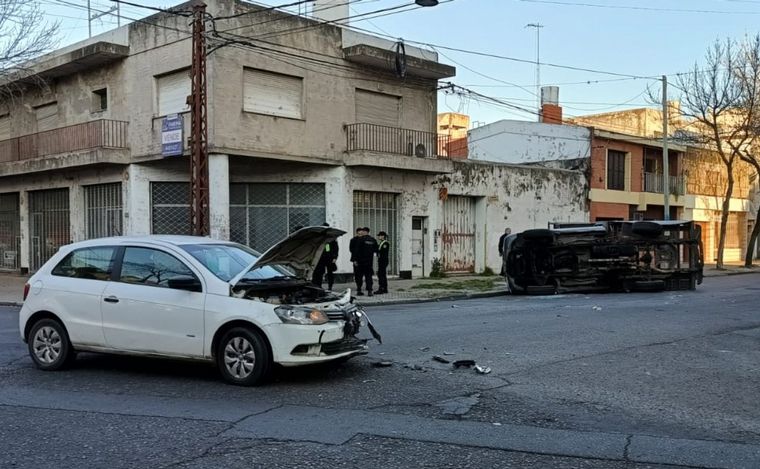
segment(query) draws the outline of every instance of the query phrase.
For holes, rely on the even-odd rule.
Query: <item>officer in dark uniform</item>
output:
[[[378,240],[379,240],[377,253],[378,263],[378,270],[377,274],[379,287],[375,294],[388,294],[387,283],[387,270],[389,262],[389,257],[390,245],[387,239],[387,235],[383,230],[378,233]]]
[[[323,251],[312,275],[312,282],[315,286],[322,287],[323,278],[326,276],[328,286],[328,290],[332,290],[334,283],[334,272],[337,270],[336,263],[338,255],[338,242],[334,240],[324,245]],[[329,228],[329,224],[325,223],[322,225]]]
[[[362,278],[359,273],[358,266],[356,259],[356,246],[357,242],[361,235],[363,228],[357,228],[355,231],[355,236],[351,239],[349,244],[350,260],[352,264],[353,268],[354,278],[357,288],[357,295],[362,289]]]
[[[354,261],[359,277],[357,281],[357,287],[362,279],[363,280],[367,291],[367,296],[373,296],[372,286],[373,284],[373,266],[374,256],[377,251],[378,245],[376,240],[369,235],[370,229],[368,227],[361,228],[360,237],[356,239],[354,247]],[[361,296],[364,294],[359,286],[356,295]]]

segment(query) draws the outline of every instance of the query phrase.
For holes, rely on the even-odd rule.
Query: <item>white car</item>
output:
[[[357,337],[361,325],[367,325],[375,339],[381,339],[359,306],[353,303],[350,290],[336,294],[311,285],[307,279],[325,245],[345,232],[326,227],[307,227],[297,231],[261,255],[242,245],[203,237],[177,236],[116,237],[74,243],[61,248],[25,285],[24,301],[19,320],[20,331],[36,366],[44,370],[59,370],[72,361],[78,351],[113,353],[199,360],[215,362],[223,377],[232,384],[254,385],[263,381],[275,362],[285,366],[296,366],[344,359],[367,352],[367,340]]]

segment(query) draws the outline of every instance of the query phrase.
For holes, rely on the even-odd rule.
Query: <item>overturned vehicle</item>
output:
[[[504,266],[509,289],[514,294],[551,294],[578,291],[627,291],[693,290],[702,282],[703,263],[700,226],[689,221],[611,221],[592,224],[550,224],[549,229],[535,229],[508,236],[504,241]]]

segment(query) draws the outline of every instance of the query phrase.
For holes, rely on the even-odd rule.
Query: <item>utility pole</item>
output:
[[[88,25],[88,37],[92,37],[92,21],[104,16],[108,15],[112,15],[115,10],[117,18],[117,26],[120,26],[120,4],[117,2],[114,6],[110,7],[107,11],[102,11],[94,10],[98,12],[94,14],[91,11],[91,1],[89,0],[87,1]]]
[[[190,198],[190,215],[192,234],[196,236],[207,236],[209,232],[208,210],[209,206],[209,186],[207,132],[207,94],[206,71],[206,44],[205,29],[206,5],[202,2],[193,6],[192,39],[191,93],[188,99],[191,113],[190,162],[191,191]]]
[[[663,181],[664,203],[664,220],[670,220],[669,191],[670,193],[668,142],[668,112],[667,89],[667,75],[662,75],[662,97],[663,137],[662,147],[663,151]]]
[[[541,108],[540,85],[540,29],[544,27],[544,25],[537,23],[530,23],[525,26],[527,28],[531,27],[536,29],[536,90],[537,106],[539,117],[539,122],[541,119]]]

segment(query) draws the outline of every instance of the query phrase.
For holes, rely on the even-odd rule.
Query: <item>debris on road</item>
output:
[[[377,367],[390,367],[394,364],[392,362],[388,361],[379,361],[373,363],[372,366]]]
[[[453,352],[448,352],[444,351],[443,354],[444,356],[448,356],[455,355],[455,353]]]
[[[425,352],[429,351],[430,349],[430,347],[426,347],[428,346],[424,347],[423,347],[419,349],[420,351]]]
[[[453,364],[454,368],[467,367],[467,368],[472,367],[476,365],[476,363],[474,360],[466,359],[464,360],[458,360],[453,362]]]
[[[441,356],[437,355],[434,355],[432,358],[433,360],[438,362],[447,364],[450,363],[450,360],[446,359]]]
[[[491,368],[489,367],[484,367],[476,364],[474,368],[477,373],[482,374],[487,374],[491,373]]]
[[[593,305],[592,310],[597,311],[601,311],[602,309],[602,307],[598,306],[594,306]]]

